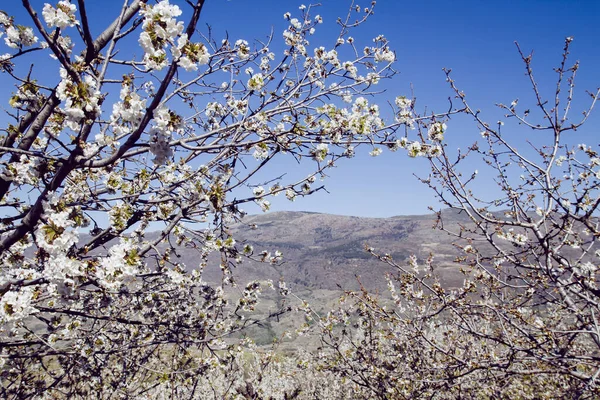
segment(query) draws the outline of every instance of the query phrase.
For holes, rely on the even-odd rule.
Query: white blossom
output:
[[[386,62],[390,63],[395,61],[395,54],[390,50],[387,48],[386,48],[378,50],[375,54],[374,59],[375,62]]]
[[[49,27],[57,27],[62,29],[76,25],[78,22],[75,16],[76,6],[68,1],[63,0],[58,3],[56,9],[47,3],[44,6],[42,13],[44,20]]]
[[[436,141],[439,142],[443,141],[445,132],[447,128],[446,124],[440,122],[436,122],[436,123],[431,124],[428,130],[428,139],[432,141]]]
[[[32,28],[18,25],[10,25],[6,30],[5,42],[8,47],[16,49],[20,47],[28,47],[38,42],[38,38],[34,34]]]
[[[315,160],[320,162],[324,160],[328,153],[329,149],[327,144],[325,143],[319,143],[316,147],[316,148],[312,150],[313,156]]]
[[[34,291],[34,287],[23,287],[17,290],[10,290],[3,294],[0,300],[0,323],[19,321],[28,317],[32,314],[39,311],[31,304],[33,299]]]

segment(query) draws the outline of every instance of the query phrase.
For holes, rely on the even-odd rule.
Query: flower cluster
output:
[[[2,11],[0,11],[0,29],[4,30],[6,34],[4,40],[6,45],[11,48],[16,49],[32,46],[38,42],[38,38],[34,35],[32,28],[20,25],[13,24],[13,19],[8,17],[8,15]],[[0,38],[5,33],[0,30],[0,31]]]
[[[446,130],[446,124],[439,122],[435,122],[429,126],[428,133],[428,139],[435,142],[439,142],[443,141],[444,137],[444,134]]]
[[[395,61],[396,57],[394,53],[387,45],[387,40],[382,34],[373,39],[375,43],[382,43],[382,47],[377,48],[375,52],[374,59],[375,62],[380,62],[391,63]]]
[[[32,185],[36,184],[38,182],[40,175],[39,166],[40,168],[40,159],[36,157],[29,157],[25,155],[21,155],[18,162],[9,163],[3,166],[2,171],[0,171],[0,178],[4,179],[4,180],[13,182],[19,185],[27,184]]]
[[[146,99],[142,99],[138,93],[134,90],[132,78],[126,76],[123,80],[120,96],[121,101],[114,104],[111,119],[111,123],[113,130],[117,135],[130,133],[138,124],[141,120],[145,112],[146,104]]]
[[[96,269],[96,274],[100,282],[107,288],[112,290],[117,289],[122,285],[134,278],[139,271],[140,263],[140,259],[137,253],[137,246],[130,240],[122,239],[119,243],[114,245],[110,248],[108,256],[101,259],[101,265]]]
[[[12,107],[27,110],[32,110],[37,108],[45,98],[43,94],[40,92],[39,88],[35,82],[26,82],[19,86],[16,94],[12,96],[8,103]]]
[[[132,215],[132,211],[131,206],[127,203],[121,201],[111,207],[109,214],[111,226],[116,230],[121,230],[125,229],[127,222]]]
[[[248,80],[247,87],[251,90],[260,90],[265,84],[265,78],[264,78],[262,73],[256,73],[258,74],[253,74],[251,78]]]
[[[528,240],[527,236],[525,234],[516,232],[512,228],[505,232],[503,231],[497,231],[497,236],[502,239],[506,240],[520,246],[522,246],[526,244]]]
[[[395,103],[399,110],[396,116],[396,122],[407,125],[409,128],[414,129],[414,120],[412,106],[413,105],[412,100],[408,99],[404,96],[400,96],[395,98]]]
[[[382,128],[385,125],[379,115],[379,109],[377,105],[373,104],[369,104],[367,99],[363,97],[356,98],[351,110],[344,108],[339,108],[332,104],[326,105],[317,109],[319,113],[323,114],[323,118],[318,119],[317,122],[322,130],[334,143],[338,143],[343,140],[343,135],[356,135],[360,136],[364,135],[368,136]]]
[[[323,161],[326,157],[328,153],[329,149],[327,144],[325,143],[321,143],[316,146],[316,148],[312,150],[313,156],[315,160],[319,162]]]
[[[66,117],[64,124],[75,132],[79,131],[80,125],[94,120],[101,112],[100,104],[101,96],[96,79],[89,75],[84,75],[82,80],[75,82],[65,69],[61,67],[60,74],[62,79],[56,90],[57,97],[64,102],[63,112]]]
[[[249,58],[251,54],[251,49],[249,45],[248,41],[247,41],[243,39],[238,39],[234,44],[234,49],[236,52],[237,57],[241,60],[245,60]],[[229,41],[225,40],[223,42],[224,45],[229,45]]]
[[[210,55],[205,45],[201,43],[193,43],[188,40],[187,34],[183,33],[177,41],[177,45],[172,51],[173,56],[186,71],[195,71],[198,69],[198,65],[206,65],[210,60]]]
[[[178,36],[182,34],[184,27],[181,21],[177,22],[175,18],[181,15],[181,9],[176,5],[171,5],[168,0],[163,0],[154,6],[146,5],[141,9],[140,13],[145,18],[142,27],[143,30],[138,41],[145,53],[144,58],[144,62],[147,68],[159,71],[168,65],[166,49],[167,45],[174,46],[176,54],[183,54],[182,48],[187,44],[187,37],[180,43],[181,47],[174,45]]]
[[[0,324],[5,324],[11,322],[15,322],[29,317],[30,315],[39,311],[32,305],[34,294],[34,289],[30,287],[26,287],[18,290],[11,290],[3,294],[0,300]]]
[[[67,0],[62,0],[57,4],[56,8],[46,2],[43,9],[42,15],[46,23],[49,27],[56,27],[62,29],[68,27],[72,27],[79,24],[79,23],[75,16],[76,6]]]
[[[154,119],[154,124],[149,133],[150,139],[150,151],[155,157],[152,161],[158,165],[164,165],[173,155],[173,150],[170,145],[170,140],[174,132],[181,132],[182,128],[182,120],[180,116],[163,106],[155,109],[153,113]]]
[[[442,149],[440,145],[435,143],[424,143],[418,140],[412,141],[408,140],[406,137],[402,137],[394,142],[390,148],[393,152],[401,148],[406,150],[408,156],[412,158],[421,157],[436,157],[442,154]]]

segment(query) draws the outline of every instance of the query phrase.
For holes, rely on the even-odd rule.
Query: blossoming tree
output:
[[[105,12],[114,19],[94,38],[84,0],[37,5],[27,0],[0,12],[0,75],[15,86],[0,124],[0,389],[3,398],[226,398],[329,398],[479,397],[594,397],[600,371],[597,272],[598,153],[595,147],[574,144],[564,136],[585,124],[600,93],[591,93],[592,104],[578,121],[571,114],[577,64],[568,68],[568,38],[553,99],[545,102],[531,70],[531,56],[521,55],[532,84],[537,113],[519,109],[518,101],[502,106],[508,120],[549,136],[547,143],[532,142],[533,151],[524,151],[506,139],[503,124],[488,125],[447,75],[460,107],[442,115],[417,116],[411,99],[399,96],[390,108],[394,118],[385,124],[373,99],[379,80],[392,78],[395,55],[382,35],[362,45],[349,34],[372,14],[371,8],[352,7],[328,47],[310,46],[323,20],[312,5],[284,15],[286,30],[263,41],[221,38],[197,29],[205,1],[124,0],[121,8]],[[351,158],[358,146],[377,156],[385,147],[430,159],[432,173],[423,179],[446,205],[464,214],[468,220],[454,233],[465,275],[464,286],[451,291],[435,278],[435,260],[410,259],[408,267],[386,255],[375,255],[399,272],[389,277],[390,303],[365,292],[348,295],[351,300],[318,321],[323,351],[291,360],[272,352],[256,352],[251,341],[233,335],[264,318],[252,315],[262,289],[289,291],[283,282],[237,282],[233,269],[247,259],[279,264],[284,256],[275,249],[255,249],[232,236],[230,226],[244,218],[243,205],[252,204],[268,211],[271,197],[281,195],[292,201],[322,188],[315,182],[342,158]],[[483,141],[454,156],[444,143],[449,115],[460,112],[476,119]],[[478,155],[494,172],[500,193],[491,199],[476,195],[479,176],[467,161]],[[311,171],[297,180],[269,168],[278,159],[294,161]],[[185,265],[177,259],[180,245],[198,253],[194,265]],[[219,283],[203,281],[203,270],[217,263],[222,271]],[[309,318],[316,318],[308,305],[302,306]],[[447,231],[441,212],[438,225]],[[272,317],[287,311],[285,303]]]
[[[255,249],[232,238],[228,226],[244,217],[243,204],[254,203],[268,211],[270,196],[281,194],[292,201],[320,189],[314,182],[342,158],[352,157],[357,146],[363,146],[376,156],[384,145],[395,149],[406,144],[395,135],[415,123],[411,101],[398,97],[395,107],[396,118],[386,125],[379,116],[379,107],[368,100],[378,82],[395,74],[391,66],[395,56],[383,35],[362,46],[348,34],[372,14],[372,8],[352,7],[329,47],[311,47],[309,41],[323,21],[311,5],[283,16],[288,23],[284,33],[260,41],[222,39],[198,30],[204,0],[182,2],[125,0],[120,8],[105,10],[114,19],[94,38],[84,0],[64,0],[38,8],[28,0],[19,5],[10,2],[0,14],[0,37],[6,50],[0,54],[0,74],[14,84],[0,139],[0,362],[2,398],[63,397],[133,398],[165,389],[164,396],[194,398],[200,383],[209,385],[217,397],[232,393],[258,393],[259,386],[237,388],[246,340],[236,341],[230,335],[258,321],[251,313],[265,282],[245,283],[236,300],[226,296],[227,288],[237,285],[231,268],[249,258],[277,264],[283,257],[276,249]],[[293,181],[267,167],[278,158],[311,164],[311,173]],[[201,279],[205,266],[217,262],[223,273],[220,284],[211,285]],[[195,265],[184,265],[177,260],[177,246],[184,246],[198,253]],[[273,363],[262,360],[252,372],[259,373]],[[435,155],[441,148],[435,143],[426,148]]]
[[[495,124],[486,123],[479,110],[474,109],[447,70],[447,79],[465,114],[473,118],[482,136],[458,155],[442,142],[446,125],[442,122],[425,125],[413,142],[407,142],[408,154],[428,156],[431,167],[431,174],[421,179],[451,211],[464,216],[456,229],[446,224],[447,211],[438,212],[437,228],[453,236],[458,253],[456,260],[465,276],[464,286],[450,290],[436,274],[435,253],[427,261],[411,258],[405,263],[369,248],[369,252],[398,271],[388,277],[389,303],[365,291],[348,295],[344,305],[320,320],[324,347],[331,350],[320,362],[321,368],[352,381],[361,396],[383,398],[597,398],[599,394],[600,350],[598,267],[600,262],[598,209],[599,205],[600,163],[597,145],[580,144],[576,132],[587,121],[600,95],[600,89],[589,93],[589,102],[581,114],[574,114],[575,78],[580,64],[568,65],[569,48],[573,39],[569,37],[566,41],[551,99],[545,99],[533,72],[531,55],[524,54],[517,44],[532,90],[531,108],[527,109],[514,100],[510,105],[498,104],[505,118]],[[475,158],[482,160],[488,176],[497,184],[497,191],[478,189],[482,177],[469,161]],[[528,140],[520,142],[508,134],[510,128],[529,130]],[[441,144],[436,155],[423,154],[421,150],[434,142]]]

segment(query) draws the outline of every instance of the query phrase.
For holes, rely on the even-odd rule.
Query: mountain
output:
[[[272,253],[278,251],[283,252],[283,263],[277,265],[244,259],[241,265],[234,265],[233,271],[234,277],[241,285],[251,280],[272,280],[277,283],[282,277],[292,290],[355,290],[360,287],[359,280],[368,290],[377,290],[386,288],[385,274],[394,271],[392,267],[378,260],[366,251],[367,247],[373,248],[377,254],[390,254],[398,264],[406,265],[409,257],[416,256],[420,266],[429,256],[434,255],[435,274],[440,277],[443,286],[448,288],[462,286],[464,277],[454,260],[465,253],[453,244],[456,238],[436,228],[437,215],[433,214],[417,216],[397,216],[386,218],[371,218],[325,214],[310,212],[287,212],[283,211],[247,216],[241,222],[231,226],[229,232],[237,242],[240,249],[246,244],[253,245],[255,259],[262,250]],[[171,256],[171,261],[181,263],[189,269],[197,268],[200,261],[197,249],[176,245],[176,255]],[[461,226],[471,225],[467,216],[454,211],[447,210],[442,213],[445,229],[458,232]],[[203,279],[208,282],[220,282],[222,275],[218,253],[216,251],[203,272]],[[145,240],[154,240],[158,232],[150,232],[145,235]],[[85,233],[81,239],[84,243],[91,238]],[[97,249],[90,254],[101,253],[105,249]],[[166,244],[159,244],[158,249],[164,249]]]
[[[275,266],[265,263],[245,261],[233,271],[240,283],[252,279],[272,279],[276,281],[282,277],[292,289],[352,290],[359,288],[358,277],[364,286],[372,290],[385,288],[386,284],[384,277],[387,272],[394,272],[391,267],[377,260],[364,249],[368,246],[380,254],[389,253],[397,263],[405,264],[408,257],[415,255],[421,262],[433,253],[436,267],[435,272],[442,277],[444,286],[451,287],[461,286],[464,278],[453,261],[461,253],[452,243],[452,237],[434,227],[436,215],[410,216],[399,216],[387,218],[367,218],[304,212],[274,212],[245,217],[243,222],[232,227],[232,235],[239,242],[251,244],[256,254],[263,250],[271,252],[278,250],[284,254],[284,264]],[[458,229],[458,223],[468,223],[468,218],[454,212],[444,212],[445,226]],[[211,281],[219,278],[221,272],[216,268],[206,268],[206,279]],[[181,249],[182,261],[187,261],[185,249]]]
[[[387,218],[368,218],[304,212],[272,212],[263,214],[248,216],[240,223],[231,226],[230,233],[242,248],[245,243],[253,246],[255,256],[264,250],[273,253],[277,250],[282,251],[284,262],[277,265],[244,259],[243,263],[232,270],[239,287],[226,289],[236,298],[247,282],[254,280],[264,281],[270,279],[277,283],[282,277],[294,295],[283,298],[276,291],[264,290],[254,316],[265,316],[285,305],[294,308],[303,300],[308,301],[313,311],[324,315],[335,306],[343,291],[359,289],[361,284],[372,293],[379,293],[386,297],[386,273],[394,272],[393,268],[377,259],[364,249],[371,246],[377,254],[391,254],[397,264],[406,265],[407,258],[414,254],[420,264],[434,253],[434,274],[440,277],[441,284],[446,288],[462,286],[464,277],[454,259],[463,254],[462,250],[453,245],[454,238],[436,228],[437,215],[407,216],[398,216]],[[245,331],[258,345],[268,345],[276,338],[284,338],[284,332],[292,332],[304,322],[303,313],[290,312],[275,321],[266,321]],[[197,267],[199,261],[197,249],[178,246],[170,261],[182,263],[190,269]],[[470,221],[465,215],[452,211],[443,211],[444,227],[452,231],[459,231],[460,225],[469,225]],[[318,340],[308,335],[284,339],[281,350],[291,351],[304,346],[318,346]],[[216,251],[203,272],[203,281],[215,283],[221,280],[220,260]],[[145,237],[149,240],[156,237],[156,233],[150,232]]]
[[[454,259],[463,252],[453,245],[453,237],[435,228],[437,218],[434,214],[419,216],[399,216],[388,218],[367,218],[304,212],[274,212],[246,217],[243,222],[232,227],[232,234],[238,241],[253,245],[255,253],[265,250],[272,252],[278,250],[283,253],[285,262],[281,265],[245,261],[234,272],[239,283],[253,279],[277,281],[282,277],[296,297],[288,298],[286,303],[293,306],[301,299],[309,302],[313,310],[322,316],[335,307],[343,290],[356,290],[362,285],[370,291],[380,293],[387,298],[385,274],[394,271],[392,267],[378,260],[366,251],[367,245],[380,254],[389,253],[398,264],[405,265],[408,257],[415,255],[420,263],[434,252],[435,268],[434,273],[439,276],[443,286],[447,288],[462,286],[464,277]],[[301,314],[292,313],[284,315],[277,323],[269,322],[262,326],[253,328],[245,332],[260,345],[270,344],[275,337],[282,338],[285,331],[293,331],[299,327],[303,318]],[[318,339],[309,335],[284,340],[279,350],[293,351],[318,345]],[[266,291],[257,310],[260,314],[265,314],[281,305],[282,298],[270,291]],[[469,220],[464,215],[447,210],[443,215],[445,227],[457,232],[460,224],[468,224]],[[218,279],[221,271],[207,269],[207,280]]]

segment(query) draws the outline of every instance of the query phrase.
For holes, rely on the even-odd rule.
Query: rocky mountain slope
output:
[[[366,218],[303,212],[273,212],[246,217],[243,222],[234,226],[231,232],[237,241],[251,244],[257,252],[264,250],[272,252],[278,250],[283,253],[285,263],[275,266],[264,263],[244,261],[234,272],[238,281],[243,282],[252,279],[272,279],[276,281],[283,277],[292,290],[317,289],[330,290],[355,289],[359,287],[357,276],[368,289],[381,289],[385,287],[384,275],[392,268],[377,260],[365,250],[366,246],[374,248],[379,254],[388,253],[398,262],[404,261],[413,254],[422,260],[434,254],[437,274],[441,276],[445,287],[454,287],[463,283],[463,277],[454,261],[460,252],[452,243],[454,238],[434,228],[436,215],[412,216],[399,216],[388,218]],[[458,229],[458,223],[467,223],[466,219],[455,213],[445,212],[444,216],[445,226]],[[220,275],[217,266],[210,266],[205,272],[207,281],[217,280]],[[180,252],[182,262],[193,266],[194,253],[188,255],[183,248]]]

